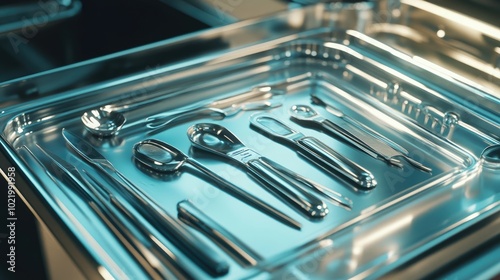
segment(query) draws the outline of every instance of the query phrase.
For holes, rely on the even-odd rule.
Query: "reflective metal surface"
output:
[[[499,100],[494,82],[498,69],[491,66],[493,75],[485,77],[478,68],[469,72],[474,78],[465,78],[453,68],[462,66],[464,61],[451,59],[450,68],[444,69],[420,57],[413,56],[389,45],[379,33],[369,29],[393,1],[382,1],[377,4],[357,4],[353,6],[317,5],[282,13],[271,18],[248,21],[141,48],[26,79],[23,83],[31,85],[41,93],[35,103],[17,102],[1,111],[2,135],[1,146],[33,183],[20,189],[28,201],[34,201],[43,208],[50,208],[82,251],[88,252],[102,277],[125,275],[132,279],[145,277],[144,271],[122,244],[75,193],[61,191],[33,158],[19,151],[25,145],[36,157],[40,156],[34,146],[39,145],[79,168],[96,171],[67,147],[60,132],[64,127],[87,141],[168,214],[175,214],[178,201],[189,199],[205,214],[217,222],[263,258],[259,265],[248,268],[229,258],[229,273],[217,279],[265,278],[296,278],[321,279],[344,278],[377,278],[404,264],[428,249],[498,213],[500,209],[498,149],[500,131]],[[341,180],[336,180],[297,156],[294,151],[258,134],[249,127],[250,112],[243,111],[230,118],[213,122],[227,127],[258,152],[270,156],[280,164],[303,175],[352,200],[352,208],[348,210],[326,200],[330,213],[321,220],[312,221],[300,215],[249,178],[241,168],[222,162],[211,155],[191,148],[186,132],[193,122],[182,123],[156,134],[155,138],[168,142],[231,181],[245,186],[245,190],[270,203],[303,224],[302,230],[298,231],[285,226],[212,187],[202,179],[185,173],[159,178],[136,168],[132,161],[133,144],[146,139],[149,130],[144,124],[145,117],[189,107],[194,101],[203,103],[250,91],[253,87],[274,83],[285,83],[283,106],[272,109],[271,113],[293,128],[288,109],[294,104],[308,104],[324,115],[329,115],[326,109],[311,103],[310,92],[319,92],[332,98],[342,112],[406,149],[411,157],[432,168],[432,173],[424,173],[409,165],[399,169],[372,158],[342,142],[316,130],[300,129],[324,142],[346,157],[370,170],[378,182],[377,187],[367,192],[357,191]],[[146,106],[125,112],[128,121],[117,135],[109,138],[98,138],[87,133],[79,118],[87,110],[109,104],[136,103],[145,100],[156,100]],[[195,278],[211,277],[170,241],[163,241],[187,265]],[[417,15],[431,13],[415,4],[404,2],[397,6],[400,18],[419,19]],[[136,62],[135,67],[120,70],[113,77],[97,74],[106,69],[114,69],[129,60]],[[22,81],[14,81],[0,88],[0,95],[18,91]],[[201,53],[185,53],[189,47],[211,42]],[[487,37],[495,32],[475,26],[468,31]],[[179,58],[162,59],[160,54],[179,51]],[[224,251],[214,246],[209,246],[223,256]],[[160,65],[152,71],[147,64]]]
[[[466,16],[468,10],[475,10],[473,5],[462,5],[461,12],[457,12],[440,6],[432,2],[442,3],[447,1],[404,1],[389,1],[384,3],[383,13],[379,13],[377,19],[367,30],[367,34],[395,48],[411,55],[419,61],[423,57],[422,63],[432,62],[428,66],[438,68],[442,71],[447,70],[448,74],[454,73],[457,77],[463,77],[475,83],[484,90],[498,98],[500,90],[499,60],[500,50],[500,35],[498,31],[498,18],[490,23],[484,22],[481,17],[475,18]],[[455,1],[449,1],[448,6],[453,7]],[[404,13],[408,9],[414,9],[409,13]],[[460,8],[460,3],[457,3],[456,8]]]
[[[188,137],[194,147],[231,160],[245,167],[249,175],[268,189],[272,193],[281,199],[289,205],[305,214],[307,218],[316,219],[322,218],[329,213],[328,207],[324,202],[307,191],[305,185],[311,185],[316,184],[296,173],[263,156],[240,141],[236,135],[226,128],[220,125],[212,123],[199,123],[188,128]]]
[[[204,233],[238,261],[247,266],[253,266],[263,259],[259,254],[255,252],[248,246],[244,244],[229,232],[212,219],[206,215],[191,202],[188,200],[183,200],[177,204],[178,216],[183,222]]]
[[[76,168],[50,152],[43,150],[40,146],[36,146],[41,150],[43,154],[40,158],[39,164],[45,168],[48,174],[56,184],[64,191],[68,187],[74,192],[79,194],[88,205],[113,232],[122,243],[124,247],[129,248],[129,251],[138,263],[142,263],[146,273],[153,278],[179,278],[194,279],[176,257],[169,249],[164,246],[158,246],[154,238],[147,228],[138,220],[134,218],[134,216],[122,202],[103,187],[99,181],[90,175],[84,169],[82,173]],[[25,146],[21,147],[29,152],[30,156],[35,157],[33,153]],[[114,273],[122,273],[118,267]],[[148,242],[144,242],[143,239],[152,239]],[[60,185],[58,179],[65,185]]]
[[[241,94],[234,97],[224,98],[220,100],[216,100],[207,104],[200,105],[178,112],[163,113],[146,118],[148,128],[156,129],[168,127],[170,124],[185,120],[193,120],[199,118],[211,117],[215,119],[221,119],[235,115],[241,111],[260,110],[266,110],[281,106],[281,103],[274,98],[277,94],[274,89],[274,86],[266,86],[253,89],[249,93]]]
[[[81,118],[83,124],[89,132],[95,135],[100,136],[110,136],[114,134],[119,131],[124,124],[126,120],[124,116],[120,112],[114,111],[107,111],[96,109],[84,113]]]
[[[133,151],[135,159],[152,170],[162,173],[167,172],[171,173],[180,172],[180,168],[185,164],[189,164],[208,177],[211,181],[215,182],[216,186],[227,193],[278,220],[296,229],[301,229],[301,224],[259,199],[246,192],[237,186],[221,177],[194,159],[189,157],[167,143],[152,139],[148,139],[140,142],[134,145]]]
[[[313,137],[308,137],[301,133],[294,130],[272,116],[267,114],[253,114],[250,120],[251,124],[266,134],[271,136],[270,139],[284,140],[295,147],[298,153],[302,154],[314,164],[331,172],[333,176],[341,175],[351,180],[355,183],[355,187],[360,187],[364,189],[370,189],[376,187],[376,180],[370,172],[352,161],[344,157],[319,140]],[[341,201],[343,205],[349,205]]]

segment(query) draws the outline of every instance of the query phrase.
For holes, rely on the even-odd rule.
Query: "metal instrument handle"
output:
[[[404,159],[413,166],[425,172],[431,173],[432,169],[413,159],[401,152],[395,149],[381,139],[371,135],[353,126],[342,120],[339,120],[343,126],[343,127],[330,121],[325,119],[322,123],[323,127],[336,134],[342,134],[344,138],[351,139],[353,144],[357,146],[360,149],[374,157],[378,157],[388,162],[390,164],[402,168],[404,164],[397,158],[399,157]]]
[[[257,179],[270,189],[274,193],[280,197],[286,202],[305,213],[309,218],[321,218],[327,215],[328,209],[325,203],[304,189],[303,182],[292,176],[290,176],[291,172],[287,173],[282,172],[285,168],[266,158],[262,157],[257,159],[251,160],[246,163],[250,175]]]
[[[152,199],[144,193],[121,173],[116,171],[116,175],[122,180],[120,181],[110,174],[110,178],[114,183],[118,184],[129,198],[130,202],[137,210],[141,214],[162,233],[166,235],[173,242],[187,255],[201,267],[210,274],[214,276],[221,276],[227,274],[229,270],[229,265],[225,259],[195,235],[190,233],[184,226],[171,216]]]
[[[225,113],[222,109],[207,107],[199,107],[191,109],[177,112],[156,115],[146,118],[146,122],[148,122],[147,127],[151,129],[156,129],[161,128],[167,126],[172,123],[190,119],[193,118],[199,118],[206,117],[217,118],[221,119],[225,117]]]
[[[172,241],[188,256],[201,267],[210,274],[215,276],[219,276],[227,274],[229,270],[229,264],[215,251],[210,247],[188,231],[182,224],[172,217],[159,205],[112,165],[112,164],[89,143],[75,135],[63,129],[63,135],[70,146],[88,162],[95,166],[100,174],[109,178],[115,189],[119,191],[130,204],[165,236]]]
[[[379,157],[393,165],[403,168],[402,162],[392,157],[394,153],[401,154],[388,145],[384,143],[380,140],[360,130],[341,119],[338,119],[336,123],[326,119],[324,119],[321,123],[323,127],[332,133],[338,135],[348,141],[362,151],[375,158]]]
[[[376,186],[377,182],[371,172],[367,170],[350,160],[341,155],[314,137],[304,137],[297,142],[302,149],[300,153],[321,165],[326,170],[330,172],[337,172],[354,182],[359,186],[366,189],[370,189]]]
[[[180,220],[191,226],[204,234],[211,239],[244,265],[249,266],[255,266],[263,258],[232,234],[225,229],[215,221],[209,217],[188,200],[183,200],[177,204],[178,216]]]
[[[193,159],[189,158],[188,161],[191,165],[206,175],[217,184],[218,187],[224,191],[232,195],[243,202],[249,205],[283,223],[296,229],[301,229],[302,225],[300,223],[284,213],[260,199],[238,187],[237,186],[221,177],[200,163]]]

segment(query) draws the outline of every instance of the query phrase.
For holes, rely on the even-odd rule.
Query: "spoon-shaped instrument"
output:
[[[163,113],[148,117],[145,121],[147,128],[154,130],[153,133],[165,128],[172,124],[192,119],[208,118],[215,119],[221,119],[232,116],[241,111],[271,109],[282,105],[279,100],[268,100],[282,93],[278,92],[273,92],[271,87],[266,87],[257,87],[246,93],[217,100],[205,105],[196,105],[189,109],[176,112]],[[145,102],[131,105],[108,105],[87,111],[81,116],[81,120],[86,129],[92,134],[99,137],[108,137],[116,134],[122,128],[126,121],[123,112],[144,106],[153,102],[150,99]]]
[[[62,133],[67,144],[85,160],[96,168],[100,175],[106,176],[113,187],[124,195],[123,197],[146,219],[154,226],[181,250],[192,260],[208,273],[215,276],[220,276],[228,273],[229,269],[229,265],[218,253],[202,242],[196,236],[192,234],[179,222],[165,211],[159,204],[132,182],[122,173],[114,167],[112,163],[107,159],[89,143],[71,132],[63,128]]]
[[[124,114],[117,110],[115,111],[111,110],[112,107],[107,107],[105,106],[98,109],[94,109],[86,112],[81,116],[81,120],[86,129],[92,134],[99,137],[108,137],[114,135],[122,128],[126,121]],[[148,126],[148,128],[153,128],[158,129],[176,121],[186,120],[191,118],[195,118],[199,119],[204,117],[208,117],[214,119],[222,119],[228,115],[226,111],[216,108],[204,108],[181,115],[179,115],[158,126]]]
[[[270,85],[262,85],[254,87],[248,92],[215,100],[211,102],[198,104],[180,110],[157,114],[146,118],[147,128],[158,129],[167,126],[173,122],[177,122],[189,118],[205,114],[209,114],[212,112],[223,112],[218,116],[221,118],[233,116],[241,111],[260,110],[265,110],[274,108],[282,105],[281,99],[286,92],[288,86],[292,84],[299,84],[310,79],[310,73],[306,73],[290,78],[285,81]]]
[[[189,157],[174,147],[164,142],[153,139],[149,139],[140,142],[134,145],[133,151],[135,159],[149,168],[158,172],[174,172],[178,170],[185,164],[189,164],[209,177],[219,188],[247,204],[283,223],[296,229],[301,229],[301,224],[285,214],[256,197],[238,187],[215,173],[194,159]]]
[[[381,140],[370,135],[340,119],[335,123],[325,118],[308,105],[294,105],[291,109],[291,115],[292,119],[297,121],[321,126],[321,127],[347,141],[362,151],[375,158],[384,160],[390,164],[402,168],[404,164],[397,158],[399,157],[404,159],[413,166],[425,172],[431,172],[432,169],[418,162],[404,154],[396,150]]]
[[[274,96],[270,93],[261,96],[262,100],[252,101],[230,104],[227,101],[223,102],[214,102],[209,105],[214,107],[201,106],[203,107],[197,107],[179,112],[173,113],[164,113],[149,117],[145,120],[148,122],[147,127],[153,129],[159,129],[164,128],[174,123],[195,118],[199,119],[205,116],[211,117],[215,119],[221,119],[235,115],[241,111],[262,110],[269,110],[278,107],[282,105],[280,98],[275,98],[276,100],[267,100]]]
[[[26,146],[21,147],[26,151],[43,167],[45,171],[57,186],[65,193],[70,189],[79,195],[102,221],[128,250],[132,256],[144,269],[152,279],[163,278],[195,279],[193,275],[186,269],[186,265],[181,262],[176,254],[161,242],[156,242],[150,239],[151,235],[140,231],[144,226],[141,221],[133,217],[124,221],[122,216],[118,214],[113,206],[102,198],[102,193],[110,193],[108,192],[96,192],[93,187],[94,185],[87,181],[83,174],[87,175],[89,179],[95,179],[90,177],[85,171],[81,172],[75,167],[50,151],[44,149],[37,144],[37,148],[42,152],[36,155]],[[65,206],[61,209],[67,209]],[[70,215],[74,215],[72,211]]]
[[[199,118],[204,117],[210,117],[216,119],[221,119],[232,115],[242,110],[270,109],[282,104],[276,102],[272,102],[261,104],[243,104],[245,103],[258,100],[264,101],[286,93],[286,88],[291,84],[306,81],[310,78],[310,73],[306,73],[298,76],[292,77],[283,82],[267,85],[259,85],[251,89],[247,92],[207,102],[203,101],[183,110],[160,114],[151,116],[145,120],[148,124],[148,127],[156,130],[169,125],[173,122],[177,122],[195,117]],[[150,98],[137,102],[130,102],[131,100],[121,104],[109,104],[86,112],[82,115],[81,120],[85,127],[90,133],[99,137],[108,137],[114,135],[122,128],[125,123],[126,119],[123,112],[141,108],[165,100],[166,96],[170,96],[170,94],[158,92]],[[218,85],[219,81],[214,81],[207,83],[197,84],[174,90],[178,94],[200,90],[209,86],[213,87]]]
[[[81,120],[86,129],[92,134],[101,137],[107,137],[115,134],[125,124],[126,120],[125,116],[121,113],[117,111],[111,111],[101,108],[97,109],[94,109],[86,112],[81,116]]]
[[[252,125],[267,135],[278,139],[283,140],[297,148],[297,152],[302,155],[316,165],[322,168],[334,176],[338,176],[339,174],[353,182],[357,188],[368,189],[374,188],[377,184],[375,179],[371,172],[338,153],[316,138],[308,136],[294,130],[279,120],[268,114],[263,113],[253,114],[250,120]],[[320,189],[319,192],[334,200],[342,205],[349,207],[350,204],[348,199],[335,193],[327,192],[331,189]]]
[[[310,218],[321,218],[327,215],[329,211],[326,204],[320,199],[308,192],[308,186],[312,183],[307,179],[272,161],[262,156],[255,151],[247,147],[231,132],[224,127],[214,124],[202,123],[191,126],[188,130],[188,136],[193,146],[218,155],[226,157],[239,163],[245,167],[250,175],[265,186],[273,193],[287,203],[300,211]]]

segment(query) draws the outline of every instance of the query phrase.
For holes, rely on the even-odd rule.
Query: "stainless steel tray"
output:
[[[326,5],[317,5],[244,26],[285,29],[276,36],[201,57],[191,63],[162,66],[151,71],[44,97],[34,103],[11,107],[0,116],[3,123],[2,142],[16,162],[33,182],[34,193],[51,208],[71,233],[100,265],[102,275],[108,273],[119,278],[143,278],[145,273],[77,194],[58,189],[32,157],[18,149],[24,145],[37,153],[36,144],[54,152],[78,168],[92,169],[65,146],[60,129],[65,128],[87,139],[133,182],[138,185],[169,213],[176,216],[176,203],[187,198],[265,258],[256,267],[243,267],[228,257],[231,267],[229,274],[221,279],[294,277],[298,279],[368,277],[380,276],[450,236],[499,210],[499,180],[498,145],[500,138],[499,99],[484,90],[399,51],[355,29],[359,25],[346,19],[337,25],[338,16],[355,15],[362,19],[373,12],[373,7],[359,6],[355,9],[331,10]],[[308,135],[316,136],[336,150],[371,171],[379,182],[374,190],[361,192],[315,168],[291,150],[250,129],[249,116],[254,112],[244,112],[227,119],[190,121],[150,136],[142,120],[149,115],[171,111],[191,104],[244,93],[254,87],[284,83],[286,93],[283,106],[270,111],[274,116]],[[221,124],[235,132],[247,145],[277,162],[350,198],[354,203],[351,211],[327,202],[331,212],[321,221],[310,221],[274,197],[249,178],[243,170],[192,148],[186,136],[187,127],[198,122],[212,122]],[[295,104],[310,104],[310,92],[326,93],[336,101],[335,105],[352,117],[406,148],[412,156],[432,168],[432,175],[407,166],[398,169],[376,160],[317,130],[301,127],[289,120],[289,108]],[[169,176],[154,176],[137,168],[132,161],[132,145],[147,138],[154,138],[167,142],[188,153],[218,173],[300,221],[304,227],[299,231],[285,227],[215,188],[189,171]],[[145,106],[125,113],[128,121],[119,134],[111,138],[99,139],[86,133],[79,119],[84,111],[108,104],[142,104]],[[198,278],[209,278],[202,270],[184,257],[182,259]],[[182,256],[175,245],[165,241],[174,252]],[[324,117],[329,114],[320,107],[315,107]],[[489,147],[491,153],[483,155],[483,150]],[[290,26],[282,26],[285,18]]]
[[[413,56],[417,59],[423,58],[422,63],[429,61],[436,66],[467,79],[491,94],[498,96],[500,81],[500,75],[498,70],[500,61],[500,34],[498,30],[498,21],[487,23],[478,18],[472,18],[458,12],[449,10],[429,1],[394,1],[381,3],[381,7],[374,18],[374,23],[367,27],[366,33],[372,37]]]

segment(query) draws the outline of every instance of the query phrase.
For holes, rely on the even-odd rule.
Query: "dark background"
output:
[[[25,205],[21,200],[19,196],[16,196],[16,213],[15,244],[8,244],[9,229],[7,227],[8,222],[7,219],[7,195],[8,185],[3,176],[0,176],[0,191],[1,189],[0,199],[0,261],[2,264],[0,270],[0,279],[10,280],[11,279],[38,279],[42,280],[46,279],[45,274],[45,270],[39,242],[37,230],[35,226],[35,220]],[[10,265],[7,263],[10,246],[15,246],[15,250],[16,264],[15,268],[16,272],[12,273],[7,270]],[[19,171],[15,173],[19,176]],[[2,171],[7,172],[7,170]]]
[[[0,36],[0,82],[40,72],[62,66],[139,46],[199,30],[209,28],[205,24],[182,13],[157,0],[82,0],[82,9],[79,15],[70,19],[45,25],[36,29],[36,35],[29,39],[27,43],[20,43],[17,52],[8,38]],[[8,1],[12,3],[23,2],[37,3],[37,0]],[[15,33],[24,39],[23,30],[19,30]],[[0,3],[0,10],[7,5],[3,0]],[[31,20],[35,17],[28,14],[26,18]],[[52,0],[41,0],[47,2]]]

